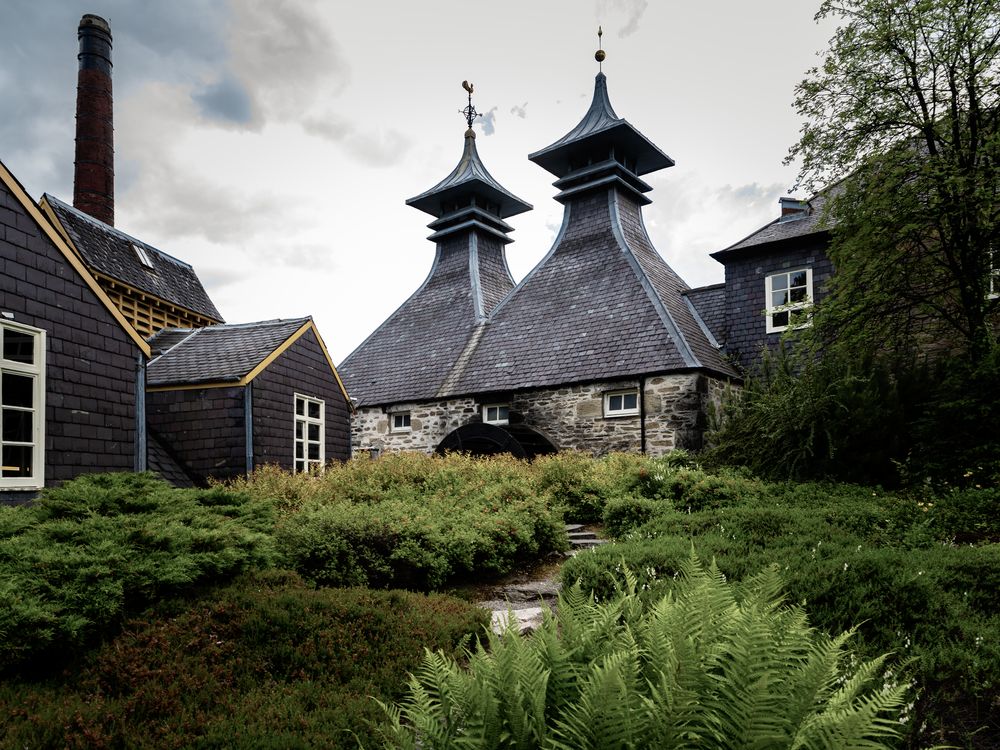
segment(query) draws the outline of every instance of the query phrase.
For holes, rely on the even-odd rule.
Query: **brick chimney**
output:
[[[78,28],[79,50],[79,64],[76,121],[76,143],[73,206],[110,225],[114,225],[114,181],[112,67],[111,55],[112,39],[109,25],[103,18],[90,14],[84,14]]]

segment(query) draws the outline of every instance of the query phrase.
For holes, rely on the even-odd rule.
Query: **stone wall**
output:
[[[387,408],[373,407],[359,409],[353,421],[353,443],[356,453],[368,450],[433,452],[447,434],[465,424],[481,421],[483,404],[510,403],[512,421],[522,422],[545,436],[558,450],[577,450],[597,455],[618,451],[640,452],[642,445],[643,419],[638,415],[604,416],[604,393],[639,387],[640,379],[633,379],[596,382],[517,392],[504,397],[493,395],[486,399],[465,398],[425,403],[399,404]],[[708,425],[709,403],[717,405],[725,388],[725,382],[700,373],[648,375],[644,388],[646,453],[659,456],[676,448],[697,449],[702,446],[704,432]],[[409,411],[411,422],[410,431],[396,431],[391,428],[391,414]]]

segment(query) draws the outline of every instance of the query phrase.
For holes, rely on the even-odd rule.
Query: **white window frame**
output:
[[[394,412],[389,414],[391,432],[395,433],[412,432],[412,419],[410,411],[402,411],[400,412]],[[397,426],[397,417],[400,423]]]
[[[10,442],[14,445],[30,445],[32,449],[32,472],[30,476],[3,476],[4,471],[0,470],[0,490],[35,490],[44,487],[45,464],[45,373],[46,335],[44,330],[6,320],[0,320],[0,374],[8,373],[33,377],[32,400],[32,443]],[[30,335],[34,338],[33,364],[29,364],[3,359],[2,339],[7,329]],[[2,402],[2,377],[0,377],[0,402]],[[29,410],[18,407],[5,407],[23,411]],[[2,465],[2,447],[0,447],[0,465]],[[9,444],[2,441],[2,433],[0,433],[0,443],[4,445]],[[2,428],[2,412],[0,412],[0,428]]]
[[[495,425],[505,425],[509,424],[509,417],[510,405],[507,403],[494,403],[492,404],[484,404],[482,407],[482,418],[484,423]],[[502,418],[500,415],[500,409],[506,410],[507,416]],[[490,410],[495,410],[495,415],[491,420],[489,416]]]
[[[310,471],[316,465],[321,473],[325,467],[325,401],[312,396],[299,393],[295,393],[293,399],[293,454],[292,469],[293,473],[301,473]],[[319,425],[319,441],[310,440],[308,436],[308,429],[310,425]],[[318,443],[319,449],[319,459],[309,459],[309,445]],[[319,418],[309,417],[309,403],[319,404]],[[303,402],[303,414],[298,413],[299,400]],[[302,458],[298,458],[298,446],[302,445]],[[302,424],[302,438],[299,438],[298,424]]]
[[[604,418],[640,415],[641,401],[638,388],[629,388],[606,392],[604,395],[603,402]],[[635,395],[635,407],[625,407],[625,397],[630,395]],[[617,408],[613,408],[613,402],[616,397],[621,397],[620,406]]]
[[[154,266],[147,250],[137,243],[132,243],[132,247],[141,264],[145,267],[152,269]]]
[[[989,260],[989,272],[988,299],[993,299],[1000,298],[1000,249],[991,248]]]
[[[779,333],[790,329],[801,329],[811,325],[811,318],[807,317],[805,321],[795,325],[791,325],[792,317],[795,312],[809,309],[813,303],[813,276],[811,267],[799,268],[785,270],[770,274],[765,278],[765,300],[766,304],[765,315],[767,333]],[[791,280],[791,276],[804,271],[806,275],[806,295],[803,301],[776,306],[771,305],[772,300],[774,279],[783,276],[787,277],[786,285]],[[773,315],[787,311],[789,323],[785,325],[773,325]]]

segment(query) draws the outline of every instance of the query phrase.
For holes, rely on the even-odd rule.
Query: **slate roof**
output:
[[[190,488],[196,486],[194,481],[179,459],[175,457],[153,431],[147,427],[147,468],[175,487]]]
[[[209,297],[192,267],[160,250],[102,222],[46,193],[43,198],[51,207],[90,269],[178,306],[221,322],[223,318]],[[133,249],[133,245],[143,248],[152,264],[152,269],[144,266]]]
[[[608,153],[604,145],[614,143],[617,150],[624,152],[636,160],[634,172],[640,175],[674,165],[675,162],[626,120],[617,116],[609,100],[606,76],[601,72],[596,75],[594,93],[591,105],[581,121],[565,135],[550,145],[529,155],[529,159],[560,178],[571,170],[571,156],[582,151]]]
[[[588,211],[588,217],[575,221],[546,258],[521,282],[492,315],[462,373],[449,390],[453,395],[554,386],[568,383],[605,380],[673,370],[706,369],[735,378],[738,374],[705,335],[681,295],[688,287],[652,247],[641,225],[636,204],[616,205],[601,193],[572,209]]]
[[[728,247],[711,254],[713,258],[720,261],[739,251],[761,250],[762,246],[804,236],[828,231],[829,226],[821,226],[826,198],[821,193],[808,201],[810,208],[806,215],[798,218],[778,218],[739,241]]]
[[[725,340],[725,307],[726,295],[724,282],[714,285],[706,286],[687,290],[684,294],[694,308],[697,315],[705,325],[718,344],[723,344]]]
[[[219,325],[191,330],[181,329],[165,329],[153,335],[149,340],[151,349],[162,352],[147,364],[147,385],[154,386],[206,383],[213,382],[237,382],[249,373],[269,355],[312,318],[305,318],[265,321],[245,324]]]
[[[450,174],[435,186],[421,194],[407,200],[406,204],[438,217],[445,213],[441,204],[453,200],[456,196],[474,192],[484,196],[500,205],[500,217],[504,218],[525,212],[531,209],[531,205],[509,192],[492,177],[483,164],[477,150],[475,132],[470,128],[465,135],[465,143],[462,156],[458,164]]]

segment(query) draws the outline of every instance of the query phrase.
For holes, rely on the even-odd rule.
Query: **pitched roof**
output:
[[[195,486],[195,482],[181,460],[173,454],[151,429],[147,425],[147,468],[175,487],[190,488]]]
[[[724,283],[712,285],[687,290],[683,295],[691,303],[697,316],[717,343],[722,344],[725,340],[725,309],[726,293]]]
[[[500,217],[504,218],[528,211],[532,206],[511,193],[496,181],[487,170],[478,155],[475,132],[470,128],[465,135],[465,143],[461,159],[451,173],[435,186],[421,194],[407,200],[407,204],[438,217],[445,213],[444,204],[454,200],[456,196],[471,192],[485,196],[498,204]]]
[[[826,198],[823,194],[819,194],[808,201],[809,208],[805,215],[790,217],[778,218],[730,246],[711,254],[712,257],[719,261],[737,252],[763,249],[763,246],[813,234],[818,234],[829,231],[829,226],[822,223]]]
[[[11,192],[14,198],[38,225],[48,239],[64,257],[69,264],[91,290],[100,302],[111,314],[121,327],[136,344],[142,352],[148,356],[150,352],[148,344],[125,317],[96,281],[68,244],[60,232],[32,199],[17,179],[0,160],[0,180]]]
[[[92,270],[178,306],[221,322],[221,315],[209,297],[192,267],[150,245],[98,220],[46,193],[42,200],[47,203],[87,265]],[[144,265],[136,251],[136,247],[141,248],[153,267]]]
[[[681,295],[688,287],[654,250],[642,225],[637,205],[617,199],[615,192],[599,193],[571,209],[589,212],[586,221],[569,220],[549,255],[522,281],[494,312],[449,393],[453,395],[559,385],[683,369],[708,369],[730,377],[738,374],[707,338]]]
[[[151,360],[147,367],[147,384],[154,387],[179,384],[230,383],[237,384],[296,333],[312,321],[310,317],[285,320],[274,320],[234,325],[226,324],[194,329],[165,329],[150,337],[149,342],[154,352],[163,349],[162,353]]]
[[[602,144],[614,144],[617,151],[636,161],[632,171],[640,175],[674,165],[674,161],[625,119],[618,117],[611,105],[608,93],[606,76],[601,72],[596,75],[594,92],[591,105],[581,121],[565,135],[550,145],[529,155],[529,159],[558,177],[562,177],[573,168],[572,157],[582,151],[608,153],[607,149],[601,148]]]

